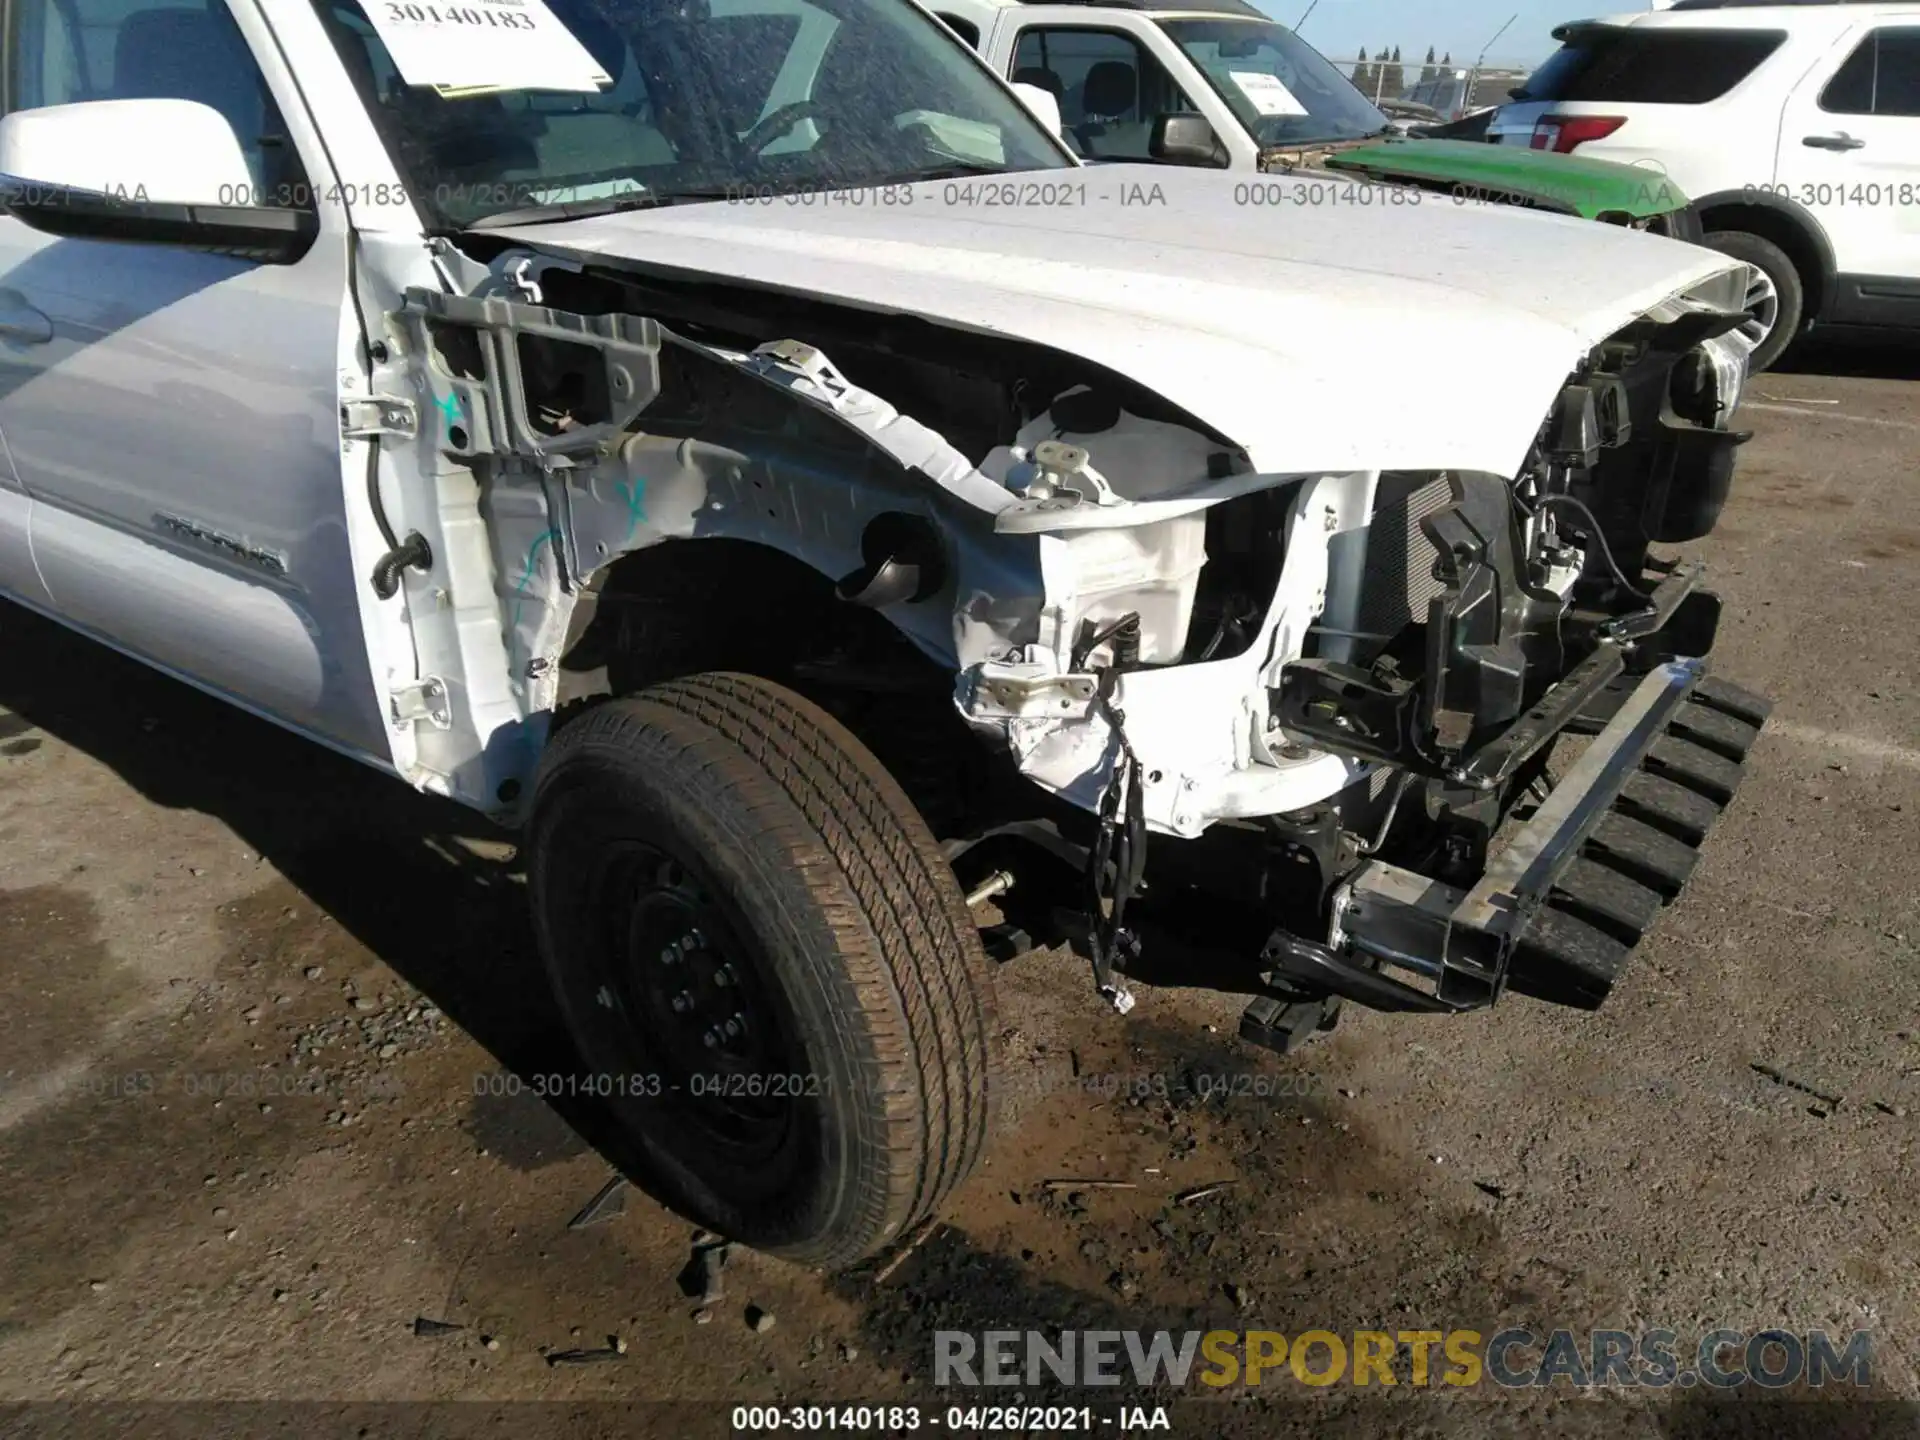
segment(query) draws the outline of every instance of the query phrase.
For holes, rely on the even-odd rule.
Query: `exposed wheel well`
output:
[[[1701,209],[1701,221],[1706,232],[1741,230],[1767,239],[1787,254],[1800,274],[1806,297],[1805,317],[1815,320],[1825,313],[1835,285],[1832,263],[1822,239],[1801,219],[1785,209],[1747,203],[1707,203]]]
[[[670,541],[621,557],[596,574],[580,601],[561,663],[562,682],[555,723],[562,728],[596,702],[692,675],[726,670],[776,681],[820,704],[863,740],[913,798],[937,833],[948,833],[989,786],[979,768],[989,760],[952,705],[954,675],[925,654],[879,612],[839,599],[830,578],[775,547],[733,538]]]
[[[860,631],[871,645],[874,630],[897,635],[881,617],[837,601],[831,580],[783,551],[754,541],[720,537],[696,540],[671,540],[622,556],[596,573],[575,612],[561,664],[563,673],[581,676],[603,671],[605,692],[618,695],[690,674],[721,668],[761,674],[762,666],[785,672],[810,649],[834,649],[842,631]]]

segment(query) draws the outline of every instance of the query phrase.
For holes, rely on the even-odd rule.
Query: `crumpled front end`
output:
[[[1202,436],[1109,409],[1104,429],[1086,429],[1098,403],[1076,393],[1026,427],[1013,457],[1048,442],[1082,467],[1065,474],[995,456],[983,468],[1022,497],[997,517],[1001,532],[1038,532],[1042,586],[1034,637],[964,669],[958,700],[969,720],[1005,739],[1032,780],[1091,809],[1116,744],[1110,710],[1124,710],[1127,742],[1149,771],[1145,813],[1152,828],[1190,839],[1221,819],[1276,813],[1325,800],[1382,763],[1482,783],[1505,778],[1480,748],[1583,649],[1661,630],[1679,604],[1647,595],[1650,546],[1699,539],[1711,530],[1729,491],[1735,452],[1748,436],[1727,427],[1745,381],[1745,355],[1715,288],[1670,302],[1598,347],[1569,379],[1517,476],[1450,471],[1283,475],[1231,474],[1232,458]],[[1114,492],[1140,488],[1143,469],[1158,477],[1156,497],[1131,503]],[[1116,487],[1092,460],[1132,473]]]
[[[394,487],[400,528],[449,561],[445,586],[409,581],[416,638],[449,711],[413,722],[459,793],[520,792],[551,721],[575,703],[703,669],[748,669],[790,685],[840,716],[901,779],[972,888],[1079,913],[1100,990],[1125,1009],[1126,976],[1154,958],[1153,928],[1208,934],[1256,999],[1249,1035],[1282,1049],[1353,1001],[1393,1009],[1468,1009],[1513,988],[1576,1004],[1598,1004],[1631,943],[1686,876],[1675,846],[1695,846],[1732,787],[1765,705],[1702,679],[1719,613],[1696,568],[1651,554],[1712,530],[1744,435],[1728,427],[1745,378],[1739,266],[1722,267],[1590,345],[1543,415],[1520,420],[1510,395],[1489,398],[1486,421],[1525,455],[1511,474],[1457,468],[1285,469],[1286,431],[1269,423],[1244,445],[1219,407],[1205,420],[1127,374],[1027,340],[875,319],[827,299],[681,282],[519,249],[464,269],[460,292],[409,291],[388,334],[421,416],[414,470]],[[1368,407],[1394,408],[1393,454],[1417,450],[1413,376],[1354,403],[1353,436],[1317,420],[1316,453],[1364,452]],[[1599,730],[1588,768],[1550,781],[1553,741]],[[467,739],[461,721],[484,688],[496,721]],[[1453,416],[1434,443],[1491,455]],[[1497,838],[1536,805],[1524,845],[1496,853]],[[994,761],[986,774],[948,747],[951,732]]]
[[[1254,1025],[1270,1042],[1342,998],[1393,1010],[1455,1010],[1492,1002],[1508,985],[1569,1004],[1599,1004],[1633,944],[1679,887],[1767,712],[1763,701],[1705,676],[1720,609],[1695,566],[1651,554],[1707,535],[1727,497],[1742,433],[1728,428],[1746,376],[1731,277],[1664,303],[1596,347],[1566,381],[1519,474],[1396,471],[1276,477],[1205,509],[1116,530],[1099,483],[1042,475],[1033,494],[1073,496],[1059,513],[1078,525],[1041,536],[1044,605],[1039,635],[965,670],[958,701],[969,722],[1006,745],[1027,778],[1099,818],[1092,850],[1101,915],[1092,935],[1103,988],[1124,1006],[1126,989],[1112,974],[1138,944],[1124,911],[1159,889],[1194,889],[1214,904],[1278,895],[1258,970],[1276,1008],[1292,1016]],[[1137,453],[1142,437],[1037,424],[1082,457]],[[1562,734],[1600,731],[1586,762],[1554,783],[1547,757]],[[1496,840],[1529,810],[1533,821],[1496,861]],[[1137,884],[1113,871],[1113,853],[1136,856]],[[1241,894],[1211,893],[1216,875]]]

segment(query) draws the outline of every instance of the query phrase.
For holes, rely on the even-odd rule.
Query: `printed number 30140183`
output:
[[[530,30],[536,28],[532,16],[498,9],[492,6],[446,6],[402,2],[398,0],[383,0],[386,18],[393,23],[456,25],[464,24],[500,28]]]

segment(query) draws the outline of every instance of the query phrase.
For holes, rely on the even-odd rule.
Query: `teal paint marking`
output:
[[[539,553],[542,548],[555,542],[560,538],[558,530],[550,528],[536,537],[529,548],[525,561],[522,575],[515,587],[515,595],[524,594],[526,588],[531,582],[536,571]]]
[[[521,577],[514,587],[514,604],[509,628],[511,632],[517,632],[527,590],[536,575],[540,552],[543,546],[550,546],[560,539],[558,530],[550,528],[535,538],[527,552]]]
[[[627,530],[622,543],[631,538],[639,525],[646,522],[647,518],[644,508],[644,498],[645,484],[644,479],[636,478],[631,481],[617,481],[613,487],[615,493],[621,496],[627,505],[629,520]]]
[[[465,417],[464,404],[459,395],[452,391],[435,402],[442,415],[450,438],[452,429]]]

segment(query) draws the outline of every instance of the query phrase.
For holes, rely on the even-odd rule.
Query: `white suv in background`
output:
[[[1493,118],[1488,137],[1498,142],[1651,165],[1695,198],[1710,244],[1757,267],[1751,308],[1764,335],[1753,359],[1756,371],[1771,363],[1812,324],[1920,331],[1920,3],[1754,5],[1725,0],[1681,0],[1668,10],[1573,22],[1554,31],[1563,44]]]

